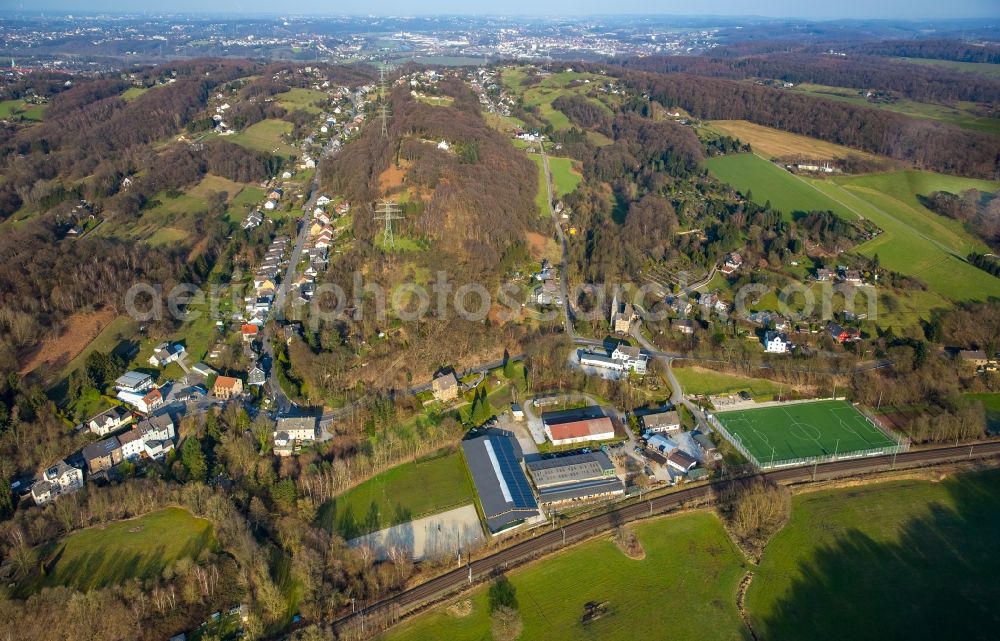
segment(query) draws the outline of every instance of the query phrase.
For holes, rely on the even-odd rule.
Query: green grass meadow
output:
[[[316,103],[328,104],[330,97],[322,91],[312,89],[300,88],[293,88],[288,91],[276,95],[275,98],[279,105],[290,111],[301,109],[314,114],[319,114],[324,110],[320,107],[316,106]]]
[[[443,454],[400,465],[378,475],[321,506],[318,518],[319,523],[329,531],[335,531],[349,539],[380,529],[464,505],[473,502],[473,489],[460,451],[454,450]]]
[[[94,232],[100,235],[107,235],[126,240],[145,240],[155,246],[189,239],[196,220],[207,213],[209,209],[209,196],[214,192],[225,193],[231,206],[233,200],[239,198],[243,191],[250,190],[247,196],[255,199],[261,193],[258,188],[240,183],[207,173],[200,182],[173,196],[161,191],[154,198],[158,203],[144,210],[139,218],[133,222],[113,226],[103,225]]]
[[[745,605],[758,639],[797,641],[860,639],[903,639],[935,641],[942,639],[993,639],[1000,620],[995,604],[1000,600],[1000,555],[996,555],[995,534],[1000,526],[1000,470],[952,476],[942,481],[904,480],[794,495],[790,522],[769,542],[747,592]],[[750,639],[735,607],[739,579],[749,567],[732,544],[717,517],[708,512],[694,512],[633,525],[646,553],[645,560],[627,559],[608,538],[598,538],[510,572],[524,625],[520,641],[598,640],[602,641]],[[490,641],[491,637],[486,589],[482,586],[467,595],[472,611],[462,617],[457,608],[436,606],[383,635],[385,641],[448,639],[452,641]],[[580,621],[585,602],[608,602],[608,615],[584,626]]]
[[[285,141],[285,136],[292,132],[292,124],[283,120],[271,119],[265,119],[254,124],[238,134],[231,136],[229,140],[248,149],[281,155],[290,155],[295,153],[295,149]]]
[[[582,175],[573,167],[573,160],[569,158],[548,156],[548,160],[553,182],[553,187],[556,197],[561,198],[575,190],[582,180]]]
[[[535,162],[538,169],[538,191],[536,195],[535,201],[540,216],[546,217],[550,217],[551,213],[547,199],[546,177],[545,176],[544,164],[540,154],[534,153],[529,153],[528,156]]]
[[[862,176],[840,176],[825,180],[798,177],[753,154],[739,154],[708,159],[705,164],[715,177],[732,185],[744,193],[751,192],[755,203],[769,202],[785,214],[814,209],[829,210],[846,219],[868,218],[884,231],[881,235],[857,247],[855,251],[868,256],[878,255],[881,264],[887,268],[920,279],[938,296],[956,301],[985,300],[991,297],[1000,297],[1000,280],[964,262],[964,256],[973,251],[987,251],[983,243],[968,233],[958,222],[936,214],[923,207],[917,197],[936,191],[959,193],[971,187],[989,192],[1000,188],[1000,183],[913,170]],[[924,312],[924,305],[909,306],[919,314]]]
[[[145,87],[130,87],[124,91],[121,95],[122,98],[127,101],[131,101],[146,93],[150,89]]]
[[[673,372],[685,394],[708,395],[729,394],[747,390],[757,401],[770,400],[779,393],[779,384],[769,380],[739,376],[695,367],[674,367]]]
[[[926,58],[914,58],[904,57],[898,59],[910,63],[938,67],[979,74],[996,80],[1000,80],[1000,64],[982,63],[967,62]]]
[[[670,639],[676,641],[711,639],[718,641],[749,639],[735,606],[738,585],[745,570],[744,558],[730,541],[717,517],[705,511],[676,517],[668,517],[634,526],[647,556],[641,560],[630,559],[608,538],[596,539],[510,573],[525,626],[519,641],[633,641]],[[440,607],[418,616],[382,637],[387,641],[413,641],[431,639],[455,641],[487,641],[492,640],[486,590],[481,587],[471,594],[472,612],[459,619]],[[580,623],[586,602],[607,602],[608,614],[588,624]]]
[[[596,84],[606,82],[607,79],[597,74],[569,71],[546,75],[541,81],[528,87],[523,86],[528,74],[518,67],[502,71],[502,82],[511,90],[522,95],[524,107],[537,108],[539,116],[557,130],[565,130],[571,128],[572,124],[566,115],[552,106],[552,102],[561,96],[575,93],[585,97],[609,115],[614,115],[611,109],[603,100],[610,100],[610,97],[597,98],[590,95]]]
[[[569,158],[548,156],[548,160],[552,176],[553,198],[561,198],[575,190],[582,180],[582,176],[573,166],[573,160]],[[547,192],[543,161],[541,155],[536,153],[527,154],[536,164],[538,171],[539,188],[536,197],[536,203],[541,216],[548,217],[550,213],[547,201]]]
[[[809,184],[771,162],[753,154],[734,154],[710,158],[705,161],[706,166],[714,177],[731,185],[744,194],[752,194],[752,200],[762,204],[769,201],[774,208],[781,211],[789,220],[795,211],[830,210],[847,219],[858,218],[855,214]]]
[[[115,522],[107,526],[84,529],[71,534],[40,555],[47,568],[47,574],[33,588],[67,585],[86,590],[120,583],[134,577],[145,578],[157,578],[166,566],[181,558],[197,558],[201,551],[215,545],[212,526],[209,521],[195,517],[185,509],[173,507],[157,511],[138,518]]]
[[[251,210],[259,206],[262,206],[266,196],[265,190],[259,187],[252,185],[246,185],[230,202],[225,213],[226,218],[233,224],[240,224],[241,222]]]
[[[25,102],[19,99],[0,101],[0,119],[9,119],[16,116],[22,117],[26,120],[33,121],[42,121],[48,104],[34,104]]]
[[[987,427],[994,434],[1000,434],[1000,391],[993,393],[979,393],[965,395],[970,399],[980,401],[983,405],[986,413]]]
[[[982,473],[958,475],[939,482],[908,480],[804,494],[794,498],[790,522],[768,545],[747,595],[746,606],[759,638],[785,640],[900,639],[936,641],[940,639],[994,639],[1000,622],[996,604],[1000,599],[1000,556],[996,552],[996,533],[1000,528],[1000,472],[995,470]]]

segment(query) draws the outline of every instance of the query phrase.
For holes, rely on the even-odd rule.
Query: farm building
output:
[[[543,418],[545,434],[555,446],[613,439],[615,435],[614,426],[610,418],[602,416],[594,418],[569,418],[565,419]]]
[[[521,452],[516,440],[510,433],[493,430],[486,434],[465,440],[462,445],[466,463],[471,474],[488,528],[494,534],[519,526],[525,521],[539,515],[538,505],[521,466]]]
[[[571,501],[583,501],[620,495],[624,494],[624,483],[616,476],[614,466],[604,452],[584,452],[533,461],[526,464],[528,471],[538,490],[539,502],[543,504],[561,503]]]

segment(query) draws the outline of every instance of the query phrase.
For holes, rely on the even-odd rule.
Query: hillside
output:
[[[504,349],[515,351],[521,327],[489,321],[484,324],[490,301],[471,294],[464,303],[466,310],[481,310],[470,321],[460,317],[447,290],[439,312],[436,294],[428,309],[435,322],[428,325],[412,318],[405,309],[416,300],[404,293],[397,299],[388,296],[398,285],[430,287],[442,274],[453,292],[468,284],[481,285],[492,299],[498,286],[517,270],[528,270],[533,260],[528,248],[529,236],[542,230],[535,203],[538,181],[535,165],[485,122],[474,95],[462,81],[445,79],[438,90],[453,100],[431,104],[414,98],[399,88],[392,92],[388,138],[383,139],[377,117],[334,161],[323,167],[322,186],[358,204],[352,218],[351,241],[328,274],[347,293],[355,292],[354,273],[360,273],[365,284],[377,284],[387,295],[390,310],[380,318],[374,300],[365,301],[352,324],[324,323],[315,331],[321,350],[291,349],[294,374],[302,378],[312,398],[332,401],[360,379],[384,388],[427,379],[438,366],[480,363],[501,356]],[[374,220],[374,209],[381,198],[398,201],[403,218],[394,224],[394,246],[383,244],[383,224]],[[319,377],[320,363],[336,362],[337,377]]]

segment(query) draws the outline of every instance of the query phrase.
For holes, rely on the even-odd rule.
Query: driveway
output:
[[[518,441],[524,456],[530,456],[539,454],[538,446],[535,441],[526,421],[516,421],[510,413],[505,412],[497,417],[497,423],[500,428],[512,432]]]

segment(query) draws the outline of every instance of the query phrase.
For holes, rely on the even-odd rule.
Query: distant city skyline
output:
[[[955,0],[945,3],[922,0],[892,0],[873,2],[865,0],[844,0],[834,3],[805,3],[788,0],[759,0],[750,3],[731,0],[705,0],[694,4],[676,1],[654,3],[626,0],[611,4],[594,0],[551,0],[544,2],[525,0],[506,0],[502,2],[470,2],[460,5],[442,0],[424,0],[420,2],[405,2],[401,0],[378,0],[357,4],[335,4],[319,0],[299,0],[288,13],[280,11],[281,6],[265,0],[243,0],[223,7],[194,0],[154,0],[140,6],[127,0],[100,0],[84,3],[77,0],[43,0],[37,3],[16,0],[3,8],[9,11],[74,13],[87,14],[98,12],[131,13],[167,12],[174,13],[299,15],[407,16],[448,15],[547,16],[630,15],[758,17],[821,20],[856,19],[907,20],[938,20],[984,18],[1000,18],[1000,3],[995,0]]]

